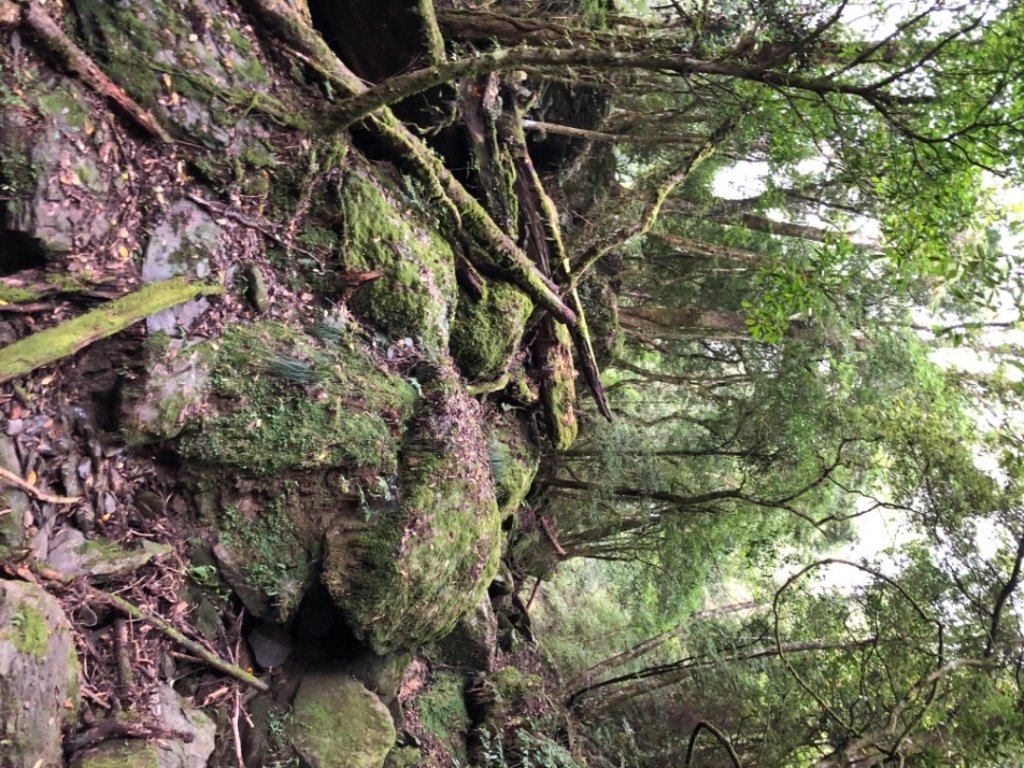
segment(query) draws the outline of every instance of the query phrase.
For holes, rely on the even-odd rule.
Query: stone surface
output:
[[[502,532],[485,442],[480,427],[481,413],[478,403],[466,394],[452,365],[445,365],[420,374],[425,404],[411,426],[401,453],[395,505],[368,517],[367,523],[339,520],[326,536],[324,566],[320,577],[358,638],[381,654],[438,640],[447,635],[461,618],[475,608],[493,578],[500,560]]]
[[[210,272],[209,262],[210,254],[218,250],[223,236],[223,231],[204,210],[188,200],[177,200],[172,204],[151,234],[142,265],[142,277],[145,282],[154,282],[181,275],[188,275],[200,279],[206,278]],[[210,304],[204,297],[167,309],[146,319],[148,333],[164,332],[172,336],[178,335],[180,328],[189,328]]]
[[[484,595],[475,609],[459,621],[452,633],[442,640],[440,646],[445,659],[450,665],[464,672],[493,671],[498,641],[497,634],[498,623],[489,597]]]
[[[347,668],[350,673],[380,698],[386,705],[395,701],[401,684],[412,659],[409,653],[399,652],[382,656],[372,653],[367,653],[350,663]]]
[[[290,735],[293,745],[310,768],[381,768],[395,741],[396,733],[391,716],[379,698],[345,672],[319,672],[303,678],[296,696],[290,727]]]
[[[0,581],[0,746],[0,763],[6,768],[32,768],[62,765],[61,729],[75,720],[79,703],[79,669],[70,625],[57,600],[40,587],[24,582]]]
[[[293,649],[293,642],[291,634],[281,625],[270,622],[258,622],[247,632],[247,639],[257,665],[265,669],[281,666],[291,654]]]
[[[155,694],[155,714],[159,719],[159,725],[170,733],[180,734],[180,738],[163,738],[151,741],[139,740],[112,740],[104,742],[96,747],[76,754],[69,768],[205,768],[214,748],[215,724],[209,717],[183,700],[168,684],[158,688]]]
[[[155,558],[168,554],[172,550],[169,545],[143,540],[141,546],[135,549],[126,549],[106,539],[86,539],[79,530],[65,525],[50,540],[46,562],[57,571],[69,577],[86,576],[96,578],[108,578],[129,573],[145,565]]]

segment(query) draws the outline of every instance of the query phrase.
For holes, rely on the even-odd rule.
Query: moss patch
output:
[[[509,284],[502,282],[492,282],[486,286],[482,300],[474,301],[464,293],[460,297],[450,342],[451,352],[464,376],[470,381],[495,379],[506,371],[513,356],[518,350],[527,321],[534,306],[527,296]]]
[[[462,677],[456,673],[443,672],[434,676],[428,688],[416,698],[416,706],[423,729],[439,741],[452,758],[462,763],[466,763],[466,737],[469,731],[470,721],[465,702]]]
[[[301,529],[286,511],[286,498],[277,496],[254,514],[246,514],[237,506],[229,506],[222,513],[220,523],[220,546],[217,551],[221,556],[221,569],[229,569],[234,565],[247,588],[258,591],[273,611],[252,611],[268,619],[281,622],[287,621],[294,613],[311,578],[312,563],[316,559],[299,534]],[[236,588],[242,593],[236,577]]]
[[[489,471],[486,447],[479,425],[479,406],[460,388],[454,368],[445,365],[424,382],[425,402],[402,449],[398,480],[398,504],[371,519],[359,531],[344,526],[328,536],[323,579],[339,607],[345,611],[353,630],[379,653],[435,640],[447,635],[461,617],[476,606],[497,569],[501,544],[500,520]]]
[[[500,513],[503,519],[516,511],[528,492],[539,467],[540,451],[528,438],[522,425],[514,415],[504,414],[488,423],[486,430],[488,457]]]
[[[359,164],[350,171],[337,189],[343,220],[343,261],[346,269],[354,271],[382,270],[381,277],[359,288],[353,296],[352,307],[359,315],[376,325],[392,338],[410,337],[420,342],[429,353],[437,354],[447,350],[451,318],[456,302],[454,259],[450,246],[432,227],[420,220],[414,210],[403,205],[395,185],[389,185],[366,164]]]
[[[72,768],[159,768],[159,751],[154,745],[138,740],[130,741],[111,741],[105,742],[98,747],[78,756],[72,764]]]
[[[410,417],[418,394],[409,382],[382,371],[353,340],[326,342],[276,322],[230,328],[214,346],[210,372],[210,388],[218,407],[202,419],[201,428],[192,430],[181,440],[180,449],[187,456],[209,463],[270,476],[287,470],[335,467],[364,468],[381,476],[395,473],[397,450],[406,420]]]
[[[46,620],[37,610],[26,602],[21,601],[11,619],[11,626],[8,631],[9,636],[18,652],[33,656],[38,661],[44,660],[49,650],[49,633]]]

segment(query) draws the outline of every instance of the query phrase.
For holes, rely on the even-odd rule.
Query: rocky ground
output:
[[[50,41],[7,3],[0,9],[0,196],[0,341],[9,348],[49,327],[69,336],[67,320],[110,309],[114,300],[175,278],[209,288],[110,337],[68,342],[82,349],[14,377],[0,371],[0,555],[0,766],[440,765],[493,760],[527,717],[539,733],[566,730],[548,691],[552,673],[532,652],[517,557],[544,540],[521,505],[539,461],[536,383],[521,349],[533,303],[522,292],[497,280],[470,301],[456,277],[458,259],[417,183],[344,140],[312,137],[302,120],[322,98],[321,84],[295,80],[294,59],[272,56],[248,19],[232,3],[64,4],[46,6],[58,26],[178,138],[169,144],[156,141],[86,81],[67,75]]]

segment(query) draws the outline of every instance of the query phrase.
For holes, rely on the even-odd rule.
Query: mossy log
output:
[[[200,296],[218,294],[224,290],[221,286],[206,284],[191,284],[184,277],[152,283],[94,310],[50,328],[38,332],[0,349],[0,383],[23,376],[38,368],[69,356],[97,341],[112,335],[151,315]]]

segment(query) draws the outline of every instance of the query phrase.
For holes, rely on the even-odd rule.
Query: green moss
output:
[[[308,764],[324,768],[380,768],[394,743],[396,734],[390,714],[380,701],[360,684],[348,676],[332,673],[314,673],[304,677],[295,700],[293,716],[288,726],[294,747],[302,754]]]
[[[513,356],[518,350],[527,321],[534,306],[527,296],[509,284],[502,282],[493,282],[486,286],[482,300],[474,301],[465,295],[460,296],[450,342],[451,352],[467,380],[494,380],[506,371]]]
[[[419,341],[431,353],[437,354],[447,350],[451,315],[456,303],[454,259],[450,246],[437,232],[398,203],[400,196],[392,184],[391,190],[365,166],[349,173],[338,191],[343,218],[343,258],[346,269],[357,271],[382,270],[383,276],[358,288],[352,300],[353,309],[393,338],[410,337]]]
[[[38,332],[0,349],[0,382],[21,376],[43,365],[56,361],[77,351],[89,343],[109,336],[155,313],[202,295],[209,295],[223,292],[219,286],[189,283],[181,277],[147,285],[125,296],[58,325]]]
[[[107,741],[77,759],[74,764],[75,768],[159,768],[159,753],[156,746],[140,740],[128,741]]]
[[[416,698],[416,706],[423,729],[435,737],[449,753],[449,757],[464,763],[466,759],[466,745],[465,740],[469,729],[470,721],[465,702],[462,677],[456,673],[442,672],[435,676],[425,691]]]
[[[0,303],[5,304],[19,304],[32,302],[37,300],[46,294],[39,291],[35,291],[25,288],[0,285]]]
[[[66,85],[58,85],[38,95],[36,102],[40,111],[47,116],[56,116],[59,121],[65,122],[72,128],[82,128],[86,123],[90,114],[79,94],[73,91]]]
[[[497,420],[489,426],[487,433],[487,445],[489,461],[500,513],[503,519],[517,510],[528,492],[539,467],[540,451],[528,439],[517,419],[507,416]]]
[[[275,322],[230,328],[216,345],[210,371],[210,386],[221,407],[203,419],[202,428],[193,430],[182,439],[180,447],[184,454],[208,463],[269,475],[288,470],[330,467],[364,467],[379,475],[392,475],[396,469],[398,442],[417,396],[414,388],[405,380],[383,372],[355,342],[329,344]],[[299,381],[273,371],[267,365],[282,358],[299,361],[309,368],[310,378]]]
[[[44,660],[49,650],[49,632],[46,620],[34,607],[26,602],[21,601],[13,615],[8,633],[11,640],[19,652],[32,656],[38,661]]]
[[[355,630],[379,653],[441,638],[450,632],[458,620],[477,605],[498,567],[501,544],[500,518],[494,497],[477,405],[459,388],[453,368],[443,368],[434,380],[423,383],[427,405],[415,421],[402,452],[398,481],[398,506],[353,535],[328,536],[323,580]]]
[[[285,511],[285,499],[278,495],[255,518],[243,516],[236,507],[227,507],[221,519],[221,543],[231,548],[237,555],[243,574],[252,588],[263,592],[272,602],[280,618],[288,619],[297,607],[309,578],[312,559],[299,535],[295,524]]]
[[[544,344],[541,353],[540,368],[544,373],[541,390],[541,397],[547,419],[549,438],[557,451],[567,450],[575,441],[578,431],[578,424],[575,413],[576,394],[575,385],[575,370],[572,362],[571,339],[564,325],[551,322],[555,337],[550,343]]]

